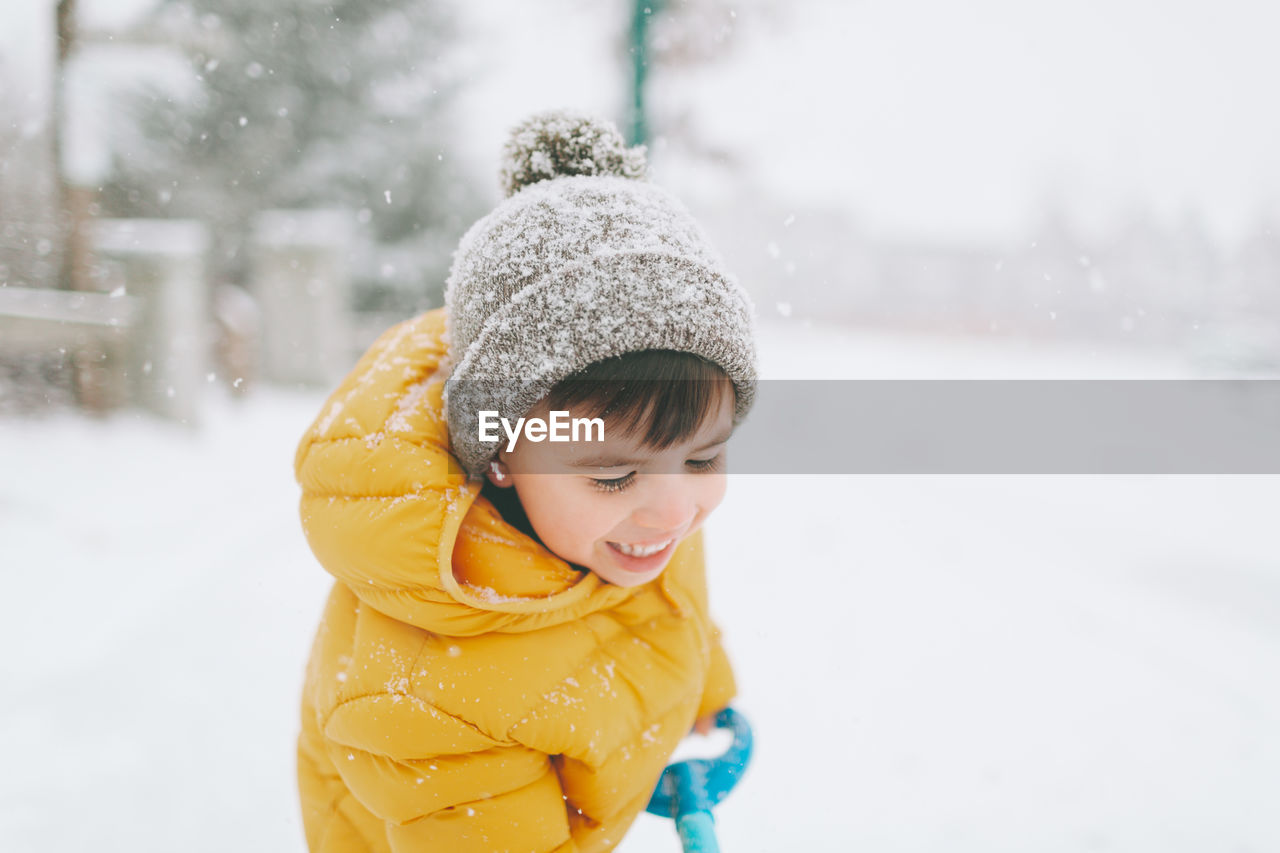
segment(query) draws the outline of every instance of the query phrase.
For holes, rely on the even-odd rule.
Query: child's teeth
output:
[[[670,544],[670,539],[666,542],[660,543],[648,546],[636,546],[620,543],[615,543],[620,551],[627,555],[637,557],[643,557],[652,555],[664,549]]]

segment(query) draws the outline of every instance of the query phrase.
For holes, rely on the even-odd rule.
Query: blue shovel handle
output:
[[[717,715],[715,723],[718,728],[730,729],[734,736],[732,744],[724,754],[714,759],[691,759],[670,765],[663,772],[647,807],[649,813],[674,819],[686,853],[715,853],[719,850],[714,834],[711,809],[726,797],[739,780],[750,759],[753,743],[752,731],[746,718],[732,708],[726,708]]]

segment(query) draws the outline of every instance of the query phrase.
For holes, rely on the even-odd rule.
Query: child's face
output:
[[[500,450],[496,473],[492,464],[487,476],[496,486],[515,486],[525,512],[543,544],[564,560],[591,570],[607,581],[626,588],[648,582],[662,573],[680,540],[697,530],[722,499],[726,490],[725,445],[731,433],[734,399],[732,388],[726,381],[715,413],[704,419],[694,436],[661,452],[643,446],[639,436],[625,437],[607,421],[604,428],[604,441],[534,442],[521,438],[512,451]],[[532,409],[526,417],[550,417],[545,400]]]

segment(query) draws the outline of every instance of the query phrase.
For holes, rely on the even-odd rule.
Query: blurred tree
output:
[[[51,117],[51,140],[55,166],[54,172],[57,183],[59,240],[58,285],[66,289],[84,289],[87,283],[84,248],[84,196],[77,197],[66,179],[61,160],[63,129],[62,119],[65,115],[65,73],[68,61],[77,43],[77,16],[78,0],[57,0],[54,8],[56,51]]]
[[[646,40],[642,68],[633,72],[632,80],[638,91],[633,95],[632,126],[646,127],[646,135],[664,137],[667,143],[677,145],[689,156],[710,162],[732,163],[736,155],[719,143],[701,138],[694,115],[700,108],[696,101],[676,94],[684,85],[660,85],[657,92],[646,100],[639,88],[650,77],[681,79],[691,72],[718,64],[728,59],[744,42],[744,30],[752,29],[774,31],[785,26],[795,10],[778,0],[663,0],[655,4],[638,0],[632,26],[629,53],[632,63],[637,65],[635,41],[638,27]],[[635,22],[648,21],[642,28]]]
[[[675,0],[664,0],[656,7],[649,47],[654,61],[675,66],[686,67],[715,62],[733,50],[739,34],[737,24],[741,13],[758,19],[770,14],[776,5],[776,0]]]
[[[213,273],[221,280],[244,281],[247,263],[243,249],[254,212],[271,207],[347,207],[380,244],[397,246],[395,266],[375,262],[373,276],[440,285],[448,258],[438,247],[453,244],[475,213],[477,195],[452,166],[447,108],[458,79],[447,53],[455,32],[451,9],[439,0],[164,0],[146,25],[187,46],[199,87],[187,96],[152,86],[132,100],[129,136],[116,142],[116,177],[104,191],[104,208],[112,215],[197,217],[211,224],[214,237]]]

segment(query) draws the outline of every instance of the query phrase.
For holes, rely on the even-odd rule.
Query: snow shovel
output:
[[[692,759],[669,765],[663,772],[647,807],[648,812],[674,820],[685,853],[719,853],[720,849],[715,836],[712,808],[724,799],[740,778],[750,759],[752,748],[752,731],[746,718],[730,707],[716,715],[716,728],[731,729],[734,741],[724,754],[714,759]]]

